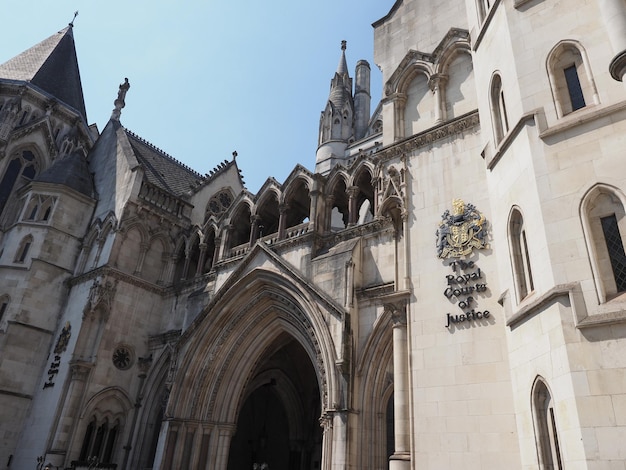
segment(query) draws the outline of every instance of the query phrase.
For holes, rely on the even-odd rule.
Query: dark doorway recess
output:
[[[309,357],[301,345],[289,335],[285,333],[272,343],[265,351],[248,384],[238,416],[236,432],[232,439],[229,455],[228,470],[253,469],[256,463],[259,469],[265,463],[268,470],[312,470],[320,468],[322,434],[319,422],[320,414],[320,396],[317,375]]]

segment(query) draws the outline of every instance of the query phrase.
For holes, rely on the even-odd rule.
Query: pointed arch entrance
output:
[[[306,470],[320,468],[322,436],[319,419],[321,413],[319,389],[314,368],[302,346],[290,335],[283,333],[268,348],[256,368],[244,394],[244,401],[238,414],[236,430],[231,442],[227,470],[235,470],[265,465],[272,470]]]
[[[332,461],[345,461],[346,421],[345,411],[336,409],[345,393],[345,386],[337,369],[336,340],[331,333],[333,324],[341,321],[341,313],[328,299],[297,279],[272,271],[257,268],[247,273],[235,272],[213,300],[183,335],[179,344],[175,378],[172,385],[157,453],[161,470],[188,468],[220,470],[252,468],[253,464],[268,464],[268,469],[315,469],[330,470]]]

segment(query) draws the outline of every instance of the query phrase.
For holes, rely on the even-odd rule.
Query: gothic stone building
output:
[[[625,470],[626,466],[626,147],[626,3],[622,0],[397,0],[374,26],[375,61],[383,73],[383,100],[370,107],[370,64],[360,60],[352,78],[343,49],[321,120],[314,172],[297,164],[284,183],[269,178],[256,195],[246,191],[235,160],[220,162],[211,174],[200,175],[122,126],[120,117],[129,83],[122,83],[112,117],[101,132],[87,123],[71,25],[0,66],[0,465],[1,469],[78,468],[239,470],[244,469],[562,469]]]

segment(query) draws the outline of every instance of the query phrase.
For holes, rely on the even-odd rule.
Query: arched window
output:
[[[38,220],[44,222],[49,221],[56,199],[50,196],[42,199],[41,208],[39,214]]]
[[[516,208],[514,208],[509,219],[509,234],[511,258],[518,301],[522,300],[530,293],[534,290],[534,285],[525,228],[523,218],[521,212]]]
[[[562,117],[572,112],[598,102],[598,96],[585,52],[581,45],[573,41],[563,41],[553,48],[548,57],[547,64],[548,72],[558,117]]]
[[[237,209],[233,212],[233,216],[231,217],[230,238],[229,248],[233,249],[245,244],[249,244],[251,231],[251,216],[250,207],[247,203],[242,202]]]
[[[91,458],[95,457],[100,464],[111,464],[114,457],[114,452],[119,430],[119,423],[117,422],[110,426],[108,419],[104,419],[100,424],[94,416],[93,418],[87,427],[81,448],[79,459],[82,462],[86,462]]]
[[[16,253],[14,260],[14,262],[19,263],[24,263],[27,257],[33,241],[33,236],[29,235],[22,240]]]
[[[509,131],[509,125],[505,100],[501,77],[499,74],[495,74],[492,79],[490,91],[490,102],[492,119],[494,131],[494,140],[497,145]]]
[[[330,231],[339,231],[344,229],[348,226],[349,218],[349,204],[347,190],[345,182],[342,178],[339,178],[334,185],[332,192],[328,198],[327,209],[329,219],[327,225]]]
[[[558,430],[553,401],[547,386],[542,378],[538,377],[535,382],[532,392],[532,404],[537,452],[541,469],[554,469],[562,470],[563,466],[561,457],[558,434]]]
[[[25,183],[31,181],[36,175],[38,171],[37,163],[34,154],[30,151],[26,150],[13,157],[6,167],[5,172],[0,183],[0,214],[4,211],[6,204],[14,190],[21,186]]]
[[[589,191],[583,200],[581,207],[581,214],[595,280],[600,302],[605,302],[619,294],[626,291],[626,256],[623,242],[626,234],[626,214],[624,208],[623,195],[613,188],[605,185],[597,185]]]
[[[291,182],[285,192],[285,228],[288,229],[309,222],[310,210],[311,202],[308,184],[306,180],[302,178],[297,178]]]
[[[34,221],[37,215],[39,207],[39,196],[33,195],[27,205],[23,216],[24,220],[30,221]]]
[[[49,219],[56,199],[52,196],[33,194],[27,204],[22,214],[22,219],[31,222],[47,222]]]
[[[3,295],[1,296],[0,297],[0,322],[2,322],[4,316],[8,308],[9,303],[10,299],[8,295]]]
[[[374,216],[374,187],[372,181],[372,175],[369,169],[363,169],[355,179],[355,185],[358,189],[354,206],[349,209],[356,212],[351,217],[353,222],[359,225],[372,221]]]
[[[278,197],[274,191],[270,191],[265,194],[257,204],[256,213],[258,217],[257,224],[257,234],[258,238],[278,232],[280,215],[279,210]]]

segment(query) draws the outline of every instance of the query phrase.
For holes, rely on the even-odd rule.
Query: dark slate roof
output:
[[[187,197],[188,193],[199,185],[204,181],[205,177],[178,161],[166,153],[127,129],[125,130],[132,148],[137,159],[144,169],[145,176],[150,183],[179,197]]]
[[[89,197],[94,197],[94,184],[92,176],[89,171],[88,164],[85,158],[80,151],[76,151],[57,161],[37,177],[36,176],[35,181],[63,185]]]
[[[28,82],[37,87],[78,111],[87,121],[83,94],[75,48],[72,25],[62,30],[23,52],[17,56],[0,65],[0,78]]]

